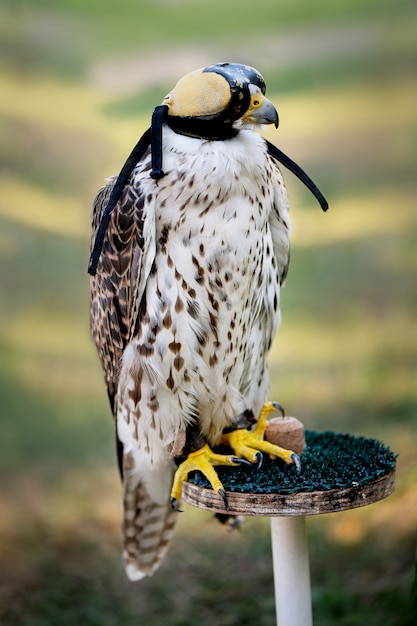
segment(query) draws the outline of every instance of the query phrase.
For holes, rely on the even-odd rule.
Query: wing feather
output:
[[[288,271],[290,256],[290,244],[289,235],[292,229],[290,218],[288,197],[283,177],[281,172],[276,162],[269,157],[272,176],[272,182],[274,189],[274,203],[270,218],[270,225],[273,241],[275,258],[277,263],[277,268],[279,279],[279,284],[283,287]]]
[[[156,247],[154,206],[152,200],[148,200],[140,180],[135,179],[135,171],[131,179],[124,189],[119,200],[112,213],[106,234],[96,274],[90,279],[90,322],[91,332],[101,361],[113,414],[115,413],[115,396],[117,392],[120,361],[124,350],[134,333],[140,305],[148,277],[154,261]],[[116,179],[114,177],[107,185],[100,189],[93,203],[91,223],[92,228],[91,249],[94,243],[96,233]]]

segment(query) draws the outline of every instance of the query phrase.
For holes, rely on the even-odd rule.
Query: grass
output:
[[[132,586],[125,578],[119,557],[120,494],[113,443],[113,432],[98,360],[89,337],[87,261],[89,208],[93,195],[106,176],[116,171],[149,121],[150,110],[172,83],[144,85],[141,93],[110,93],[90,79],[94,66],[128,55],[166,49],[175,61],[177,49],[244,50],[248,61],[262,39],[293,32],[308,35],[337,25],[378,24],[378,38],[370,48],[358,49],[354,55],[277,65],[265,54],[268,94],[279,105],[281,129],[267,136],[306,168],[329,198],[331,209],[325,216],[292,175],[286,174],[294,225],[292,259],[288,282],[282,295],[283,323],[271,353],[271,394],[314,431],[328,429],[381,439],[398,455],[397,489],[389,499],[364,509],[308,519],[315,624],[406,626],[413,624],[411,595],[414,572],[417,463],[414,444],[417,424],[415,315],[417,300],[415,282],[417,221],[415,172],[416,96],[414,80],[416,14],[411,3],[353,2],[309,2],[259,2],[256,11],[237,11],[235,2],[206,5],[180,0],[173,9],[167,2],[65,2],[14,3],[0,6],[0,156],[2,193],[0,199],[0,384],[1,410],[0,467],[2,478],[0,497],[0,622],[12,626],[150,624],[185,626],[193,623],[231,625],[275,622],[268,520],[249,520],[241,534],[228,534],[204,513],[186,508],[166,562],[153,578]],[[178,78],[174,61],[171,82]]]

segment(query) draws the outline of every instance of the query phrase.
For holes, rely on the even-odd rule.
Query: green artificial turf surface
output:
[[[306,431],[306,448],[301,457],[301,469],[299,473],[294,465],[288,465],[280,459],[272,460],[265,455],[260,469],[243,464],[237,467],[221,466],[217,469],[218,475],[226,490],[247,493],[275,493],[286,494],[347,488],[353,484],[360,486],[367,484],[395,470],[396,458],[390,449],[375,439],[335,433],[330,431],[320,432]],[[198,486],[210,487],[209,481],[199,472],[195,472],[189,481]]]

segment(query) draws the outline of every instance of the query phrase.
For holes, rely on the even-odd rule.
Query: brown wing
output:
[[[115,416],[115,398],[117,391],[120,359],[126,346],[133,335],[137,321],[139,307],[155,254],[155,222],[152,201],[146,197],[138,176],[133,183],[129,182],[125,187],[119,201],[113,210],[107,230],[96,274],[90,279],[90,323],[92,335],[96,345],[103,369],[109,398],[113,413]],[[115,179],[99,190],[92,207],[92,228],[91,249],[104,210],[107,204]],[[144,166],[142,171],[148,168]]]

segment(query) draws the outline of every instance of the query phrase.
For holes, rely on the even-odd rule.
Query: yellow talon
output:
[[[268,425],[267,419],[269,415],[275,411],[277,406],[275,403],[267,402],[262,406],[257,423],[253,430],[241,429],[233,431],[222,436],[222,444],[228,444],[232,448],[237,456],[248,460],[253,463],[259,461],[258,453],[263,452],[269,455],[273,459],[280,458],[289,464],[294,462],[299,469],[299,457],[291,450],[285,449],[264,440],[265,431]]]
[[[258,467],[262,459],[261,452],[268,454],[273,459],[279,457],[287,463],[294,463],[300,470],[300,459],[292,450],[287,450],[264,440],[264,435],[268,424],[267,419],[270,414],[275,411],[279,404],[268,402],[263,405],[258,420],[253,430],[241,429],[235,430],[223,435],[220,443],[230,445],[237,457],[214,453],[208,444],[203,445],[200,449],[189,454],[185,461],[179,465],[175,473],[171,495],[172,507],[177,510],[177,501],[181,499],[183,485],[191,471],[200,470],[210,483],[214,491],[223,499],[226,510],[228,507],[226,493],[214,467],[221,465],[236,466],[243,462],[258,463]]]
[[[209,446],[206,444],[198,450],[189,454],[186,460],[180,464],[175,473],[173,485],[171,493],[171,498],[174,502],[180,499],[182,494],[182,487],[190,472],[197,470],[201,471],[210,483],[214,491],[224,499],[226,505],[225,496],[225,490],[213,466],[226,465],[232,466],[239,465],[229,456],[214,453]]]

